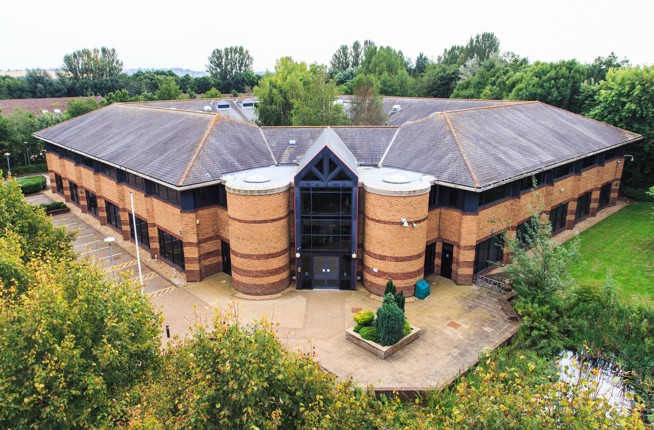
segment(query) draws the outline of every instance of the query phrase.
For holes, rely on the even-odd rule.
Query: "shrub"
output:
[[[26,195],[27,194],[35,193],[40,191],[44,189],[46,184],[45,177],[41,176],[34,176],[36,177],[22,178],[18,179],[18,182],[21,188],[22,193]]]
[[[385,297],[388,293],[395,295],[396,291],[396,288],[393,283],[391,279],[390,278],[387,282],[384,294]]]
[[[359,334],[363,339],[378,343],[379,343],[379,337],[377,328],[372,326],[368,326],[366,327],[362,327],[360,331],[359,330]]]
[[[48,203],[40,204],[40,208],[41,206],[46,212],[50,212],[56,210],[63,209],[67,207],[65,203],[63,202],[52,202]]]
[[[36,173],[47,172],[47,165],[44,161],[44,163],[34,163],[28,166],[12,166],[12,176],[27,174],[32,173]],[[6,178],[7,172],[3,170],[2,176]]]
[[[411,326],[408,320],[406,319],[405,318],[403,329],[403,336],[406,336],[410,334],[412,330]]]
[[[401,290],[399,293],[395,294],[395,301],[399,308],[404,312],[405,308],[405,297],[403,292]]]
[[[375,317],[374,313],[372,311],[368,310],[360,310],[354,317],[354,321],[358,324],[356,325],[366,326],[370,325],[373,321]]]
[[[393,304],[397,306],[397,302],[395,300],[395,295],[392,293],[386,293],[383,298],[383,300],[382,305],[387,304]]]
[[[396,344],[403,336],[404,319],[404,314],[398,306],[394,303],[384,303],[377,311],[377,320],[376,324],[380,341],[379,343],[384,346]],[[386,302],[386,297],[392,297],[390,294],[384,297]]]

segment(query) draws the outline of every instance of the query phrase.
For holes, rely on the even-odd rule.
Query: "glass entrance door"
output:
[[[339,256],[313,256],[313,278],[312,287],[318,289],[322,288],[325,289],[339,289]]]

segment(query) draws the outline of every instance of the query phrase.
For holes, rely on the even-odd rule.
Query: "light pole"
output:
[[[112,276],[115,281],[115,274],[113,257],[112,248],[112,244],[115,240],[115,238],[113,237],[108,237],[104,239],[104,242],[108,244],[110,252],[110,259],[112,271]]]
[[[26,151],[27,157],[26,156],[27,165],[31,165],[31,159],[30,161],[31,156],[30,152],[30,146],[28,142],[24,142],[24,143],[26,147]]]
[[[12,155],[8,152],[7,152],[4,154],[7,159],[8,170],[7,177],[9,179],[11,179],[11,175],[10,160],[10,155]]]

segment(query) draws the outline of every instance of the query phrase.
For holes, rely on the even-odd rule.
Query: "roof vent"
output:
[[[59,109],[55,109],[52,111],[56,114],[61,114],[61,110]]]
[[[212,112],[212,107],[210,105],[206,105],[203,107],[203,111],[206,112]]]
[[[217,109],[229,109],[230,107],[229,102],[225,101],[226,100],[222,100],[217,103],[216,102]]]
[[[402,109],[401,105],[397,104],[392,106],[392,110],[390,110],[394,113],[400,112]]]
[[[254,107],[254,101],[251,99],[244,99],[242,103],[242,107]]]
[[[292,139],[293,140],[289,140],[288,146],[291,147],[296,147],[297,145],[296,140]]]
[[[271,179],[266,176],[258,174],[247,177],[244,180],[244,182],[251,183],[263,183],[271,181],[269,180]]]
[[[398,174],[387,175],[383,180],[384,182],[394,184],[405,184],[410,182],[410,180],[406,177],[402,175]]]

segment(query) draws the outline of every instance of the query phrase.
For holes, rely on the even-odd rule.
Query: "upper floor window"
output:
[[[117,179],[117,169],[113,166],[103,163],[102,163],[100,167],[100,172],[114,179]]]
[[[157,196],[178,206],[180,202],[180,195],[179,191],[169,188],[158,183],[153,183],[152,194]]]
[[[144,190],[145,188],[145,179],[137,175],[128,172],[124,172],[124,182],[137,189]]]
[[[510,195],[510,184],[504,184],[504,185],[497,187],[491,189],[483,192],[479,195],[479,206],[486,205],[505,198]]]
[[[540,173],[523,178],[520,182],[520,191],[526,190],[540,186],[544,184],[546,179],[545,172],[538,172]]]
[[[566,176],[572,173],[573,171],[573,166],[572,162],[564,165],[558,166],[553,169],[552,170],[553,174],[553,178],[556,179]]]

